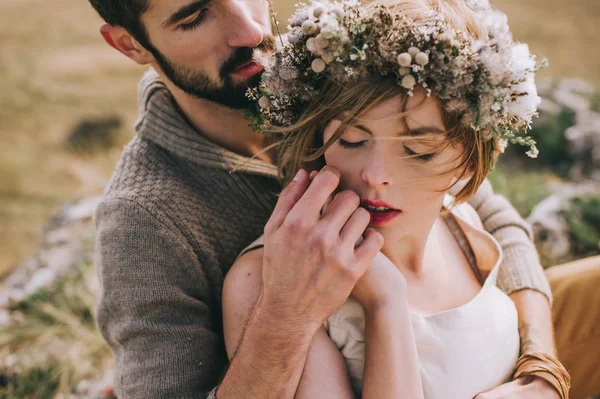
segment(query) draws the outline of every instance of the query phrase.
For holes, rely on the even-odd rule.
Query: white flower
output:
[[[399,74],[402,76],[409,74],[411,72],[411,68],[409,67],[400,67],[399,70]]]
[[[318,51],[318,48],[315,42],[315,38],[312,37],[307,40],[306,45],[307,49],[311,52],[313,52],[313,53]]]
[[[402,87],[407,88],[405,89],[411,90],[416,84],[416,80],[411,74],[404,76],[401,82]]]
[[[415,59],[416,63],[422,66],[427,65],[429,62],[429,58],[428,54],[423,52],[418,52],[420,53],[416,54]]]
[[[266,96],[262,96],[259,100],[259,106],[262,108],[267,109],[271,108],[272,104],[270,99]]]
[[[344,18],[345,14],[344,10],[343,9],[340,5],[336,5],[333,9],[333,13],[337,15],[340,18]]]
[[[289,43],[292,44],[297,44],[301,39],[303,35],[302,29],[297,27],[295,27],[290,30],[287,34],[287,38]]]
[[[535,62],[530,55],[527,44],[519,44],[512,47],[512,61],[511,65],[513,80],[521,80],[518,84],[511,86],[511,98],[507,105],[507,109],[510,114],[519,117],[528,121],[532,118],[542,100],[537,94],[537,89],[535,83],[534,74],[532,70],[535,66]]]
[[[512,46],[511,49],[512,60],[511,65],[512,69],[516,71],[521,71],[532,70],[535,66],[535,62],[532,57],[529,51],[528,45],[520,43]]]
[[[316,58],[318,59],[313,60],[311,64],[311,66],[312,70],[316,73],[320,73],[324,71],[326,67],[326,64],[324,60],[320,58]]]
[[[325,27],[321,29],[321,33],[320,34],[326,39],[332,39],[334,36],[334,34],[332,33],[330,28],[326,27]]]
[[[508,141],[505,139],[498,139],[497,141],[498,147],[498,151],[499,149],[500,153],[504,153],[508,145]]]
[[[358,57],[359,56],[355,54],[351,54],[350,56],[350,60],[355,61]]]
[[[412,56],[408,53],[405,52],[398,55],[397,60],[398,64],[402,67],[407,67],[411,65],[412,60]]]
[[[298,70],[297,72],[296,68],[290,67],[282,67],[280,71],[279,70],[279,75],[282,79],[287,80],[291,80],[296,79],[298,75]]]
[[[421,52],[421,50],[417,47],[411,47],[408,49],[408,53],[412,56],[410,57],[415,57],[417,54]]]
[[[527,153],[526,151],[526,155],[530,157],[531,158],[537,158],[538,154],[539,156],[539,149],[538,151],[537,147],[533,146]]]
[[[317,29],[317,28],[316,24],[312,21],[310,20],[306,20],[301,25],[303,33],[306,35],[311,35],[315,33]]]

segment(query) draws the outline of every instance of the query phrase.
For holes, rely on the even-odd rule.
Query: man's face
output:
[[[172,83],[191,96],[209,100],[234,109],[244,108],[248,103],[245,94],[247,88],[258,84],[262,70],[260,66],[252,62],[252,49],[274,50],[275,42],[270,32],[269,3],[265,0],[151,0],[150,7],[141,17],[141,22],[145,26],[151,46],[148,50],[153,54],[157,65]]]

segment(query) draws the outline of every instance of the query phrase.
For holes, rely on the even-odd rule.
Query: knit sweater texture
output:
[[[275,166],[230,152],[210,141],[188,123],[154,70],[150,70],[142,79],[139,89],[139,118],[134,139],[125,149],[96,213],[97,238],[96,263],[101,285],[97,316],[100,331],[113,350],[115,361],[115,390],[119,398],[207,398],[222,376],[227,364],[222,328],[221,293],[225,275],[241,250],[259,236],[275,205],[280,187]],[[496,237],[504,249],[504,260],[498,280],[499,287],[508,293],[527,288],[538,290],[550,298],[550,290],[530,237],[529,227],[503,197],[494,194],[487,181],[470,202],[478,212],[486,229]]]

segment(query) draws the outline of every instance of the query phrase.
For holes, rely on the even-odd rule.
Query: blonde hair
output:
[[[406,127],[406,103],[408,99],[394,77],[373,73],[369,79],[363,79],[346,86],[329,80],[323,86],[318,97],[311,102],[297,123],[289,127],[277,129],[275,141],[279,149],[279,162],[280,172],[286,184],[301,168],[318,169],[324,165],[324,153],[361,115],[380,104],[397,96],[402,96],[404,106],[398,115]],[[444,145],[462,144],[464,149],[459,165],[447,173],[453,173],[462,169],[461,178],[471,174],[468,182],[455,197],[455,203],[464,202],[471,198],[492,169],[498,154],[496,139],[486,140],[471,128],[462,123],[463,113],[446,110],[442,101],[438,99],[446,134]],[[369,3],[368,11],[380,3],[406,15],[418,23],[420,16],[433,10],[441,14],[454,27],[478,39],[485,35],[484,29],[478,24],[474,13],[463,0],[380,0]],[[323,143],[322,132],[330,121],[341,117],[343,121],[327,143]]]

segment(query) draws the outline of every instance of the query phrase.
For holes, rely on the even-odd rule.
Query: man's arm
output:
[[[499,272],[497,286],[509,295],[523,289],[530,289],[544,294],[551,304],[552,296],[549,284],[542,267],[541,267],[536,249],[532,241],[532,236],[530,226],[518,213],[506,198],[495,193],[490,183],[487,179],[480,187],[476,194],[468,203],[477,211],[485,230],[492,234],[499,242],[503,250],[503,261]]]
[[[118,398],[205,398],[217,382],[219,375],[225,366],[226,360],[219,326],[213,325],[212,292],[196,256],[181,235],[162,223],[134,201],[112,199],[103,201],[96,214],[97,231],[97,264],[101,287],[97,316],[99,329],[113,350],[115,358],[115,388]]]
[[[547,278],[540,264],[538,255],[532,240],[530,227],[503,196],[495,194],[490,182],[486,180],[469,203],[474,207],[482,221],[485,230],[494,235],[502,247],[504,256],[498,277],[498,287],[508,294],[515,304],[519,319],[519,333],[521,341],[521,353],[526,353],[540,351],[555,357],[555,351],[550,307],[552,296]],[[493,399],[507,396],[529,398],[549,398],[558,397],[558,393],[548,384],[539,378],[535,378],[531,381],[522,379],[506,384],[484,394],[478,395],[476,399],[485,398]]]

